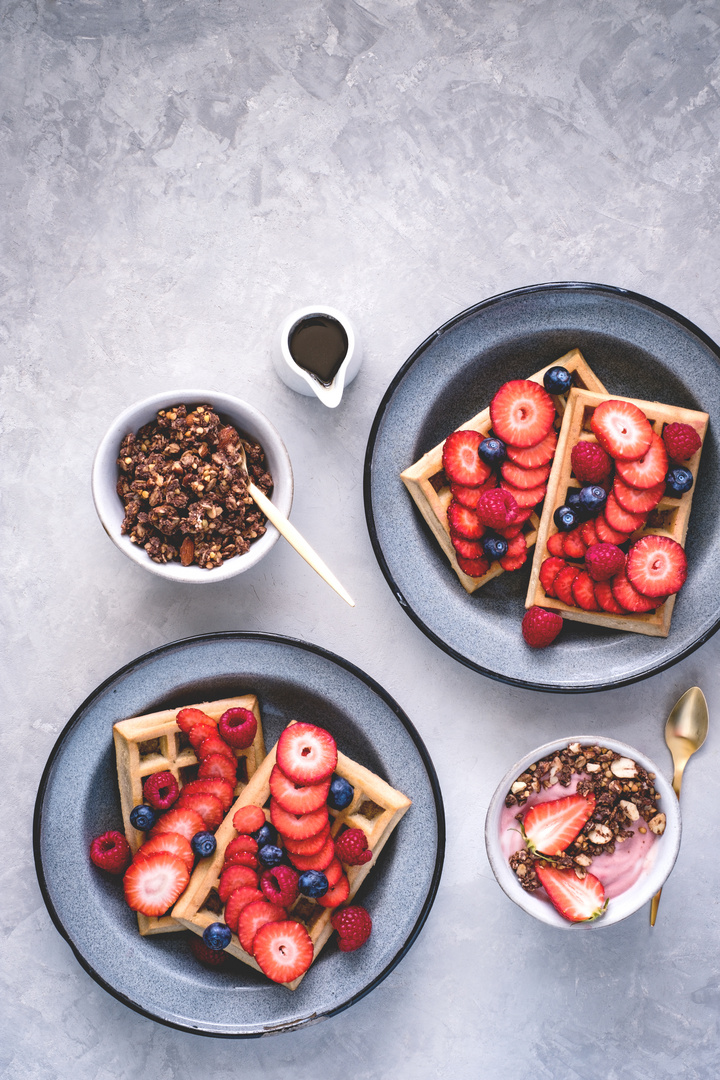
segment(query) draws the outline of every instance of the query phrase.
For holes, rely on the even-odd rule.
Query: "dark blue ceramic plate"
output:
[[[195,1033],[231,1037],[250,1037],[294,1029],[344,1010],[380,983],[411,947],[427,917],[437,891],[444,853],[444,811],[436,774],[422,740],[406,715],[381,687],[356,667],[317,647],[286,638],[250,633],[222,633],[184,640],[152,651],[119,671],[99,687],[73,716],[56,744],[42,778],[35,810],[34,839],[36,867],[45,902],[57,927],[89,974],[120,1001],[154,1020]],[[122,883],[94,869],[87,854],[92,837],[121,825],[112,736],[112,723],[125,717],[248,692],[259,696],[267,745],[272,746],[290,719],[316,722],[334,734],[341,749],[411,797],[414,803],[392,835],[357,898],[372,914],[374,929],[370,940],[357,952],[342,955],[331,940],[294,993],[278,986],[233,959],[222,973],[204,969],[190,956],[186,932],[140,938],[134,914],[124,905]]]
[[[716,553],[720,545],[718,506],[720,442],[720,348],[688,320],[648,298],[612,287],[580,283],[537,285],[496,296],[467,310],[441,327],[416,350],[399,371],[381,402],[370,434],[365,463],[364,490],[368,527],[378,562],[397,600],[428,637],[453,657],[481,673],[515,685],[556,692],[594,691],[631,683],[672,665],[708,639],[720,626],[720,572]],[[577,346],[610,392],[708,411],[711,421],[703,453],[687,541],[689,579],[677,598],[668,639],[618,632],[567,621],[559,641],[551,648],[535,651],[525,647],[519,632],[531,565],[499,577],[470,597],[463,590],[398,476],[464,421],[487,406],[498,387],[509,379],[525,377],[556,359]]]

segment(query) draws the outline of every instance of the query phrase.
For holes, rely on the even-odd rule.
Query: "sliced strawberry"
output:
[[[466,559],[479,559],[485,557],[483,544],[478,541],[468,540],[451,532],[451,542],[457,554]]]
[[[230,759],[235,769],[237,766],[237,761],[234,753],[231,747],[216,733],[202,741],[197,751],[198,757],[202,761],[213,754],[224,755]]]
[[[594,522],[598,540],[602,543],[608,543],[616,545],[620,545],[629,539],[630,534],[622,532],[612,528],[608,523],[605,517],[601,514],[596,518]]]
[[[587,520],[581,527],[580,535],[587,548],[597,544],[600,542],[596,531],[594,522],[591,520]]]
[[[550,475],[550,465],[544,466],[533,469],[524,468],[510,461],[505,461],[501,468],[502,477],[515,488],[528,489],[544,485]]]
[[[188,733],[195,724],[206,724],[212,727],[216,728],[217,722],[200,709],[192,708],[183,708],[176,714],[176,722],[178,726],[183,732]]]
[[[266,817],[265,813],[261,807],[253,804],[249,804],[239,808],[235,813],[233,817],[233,826],[238,833],[245,834],[256,832],[266,823]]]
[[[493,472],[482,485],[478,487],[467,487],[453,483],[451,485],[451,492],[453,499],[470,509],[476,509],[478,501],[481,496],[484,492],[497,486],[497,478]]]
[[[190,875],[187,865],[179,856],[163,851],[135,860],[124,875],[123,883],[126,901],[131,909],[149,916],[161,916],[176,902],[187,886]]]
[[[329,819],[327,807],[323,806],[317,810],[303,815],[295,815],[283,810],[275,800],[271,798],[270,811],[272,823],[282,836],[295,840],[303,840],[315,835],[326,827]]]
[[[613,594],[611,581],[606,580],[594,582],[595,596],[602,610],[614,614],[625,614],[625,609],[618,603]]]
[[[638,592],[626,576],[626,571],[622,569],[611,581],[612,592],[615,599],[625,611],[636,614],[645,613],[656,609],[664,601],[664,597],[652,599]]]
[[[194,725],[187,734],[190,744],[197,753],[201,744],[206,738],[217,734],[217,728],[207,723],[199,723]]]
[[[574,600],[578,606],[584,610],[591,611],[597,611],[599,607],[596,597],[594,587],[594,583],[587,571],[582,570],[574,580],[571,587]]]
[[[543,440],[533,446],[526,448],[520,448],[510,445],[506,446],[507,458],[511,461],[525,469],[535,469],[550,463],[553,459],[557,443],[557,433],[552,427]]]
[[[534,447],[545,439],[553,425],[556,413],[554,401],[541,385],[529,380],[512,380],[500,387],[490,405],[490,412],[494,433],[507,444],[520,448]]]
[[[285,837],[283,841],[286,850],[290,856],[297,854],[305,856],[317,854],[325,845],[330,835],[330,825],[328,821],[327,827],[317,834],[305,840],[295,840]]]
[[[309,870],[324,871],[331,862],[335,856],[335,846],[332,837],[328,836],[325,844],[319,852],[313,855],[290,854],[290,858],[292,863],[301,873]]]
[[[242,947],[249,955],[254,955],[254,939],[259,930],[268,923],[277,922],[285,920],[287,914],[284,908],[264,900],[252,902],[242,908],[239,915],[237,933]],[[297,922],[292,925],[301,926]]]
[[[297,723],[286,728],[282,733],[277,745],[277,765],[289,779],[299,784],[316,784],[330,776],[337,764],[337,748],[335,740],[329,732],[315,725],[307,723]]]
[[[235,855],[239,853],[244,853],[257,854],[258,848],[258,843],[251,835],[241,834],[231,841],[226,848],[224,857],[226,862],[232,862]]]
[[[635,460],[643,457],[651,446],[654,432],[645,415],[639,407],[628,401],[609,399],[602,402],[594,411],[590,422],[591,428],[601,445],[614,459]]]
[[[676,593],[683,585],[687,577],[687,560],[685,552],[681,545],[669,537],[648,534],[636,542],[630,550],[626,565],[626,573],[629,580],[637,591],[648,597],[664,597]]]
[[[490,562],[485,558],[468,559],[458,554],[457,561],[459,567],[467,576],[479,578],[482,577],[490,570]]]
[[[315,785],[299,785],[288,779],[279,767],[275,765],[272,770],[269,783],[271,795],[277,802],[282,809],[292,814],[305,814],[317,810],[326,803],[330,785],[330,778]]]
[[[447,518],[450,530],[467,539],[476,539],[482,536],[485,530],[477,515],[476,511],[472,510],[453,500],[449,505],[447,511]]]
[[[174,808],[163,815],[154,826],[150,833],[150,839],[166,832],[176,832],[183,836],[190,842],[197,832],[205,831],[206,827],[203,818],[194,810],[187,808],[174,809]]]
[[[513,522],[512,524],[496,531],[504,538],[509,540],[513,539],[521,533],[523,529],[523,524]]]
[[[320,905],[327,908],[335,907],[346,902],[349,897],[349,880],[343,872],[335,885],[330,887],[327,892],[317,900]]]
[[[522,567],[527,560],[527,544],[524,535],[521,533],[509,540],[507,554],[499,560],[503,569],[507,571],[513,571]]]
[[[183,790],[176,804],[176,808],[188,808],[197,812],[202,818],[208,831],[213,832],[221,823],[225,813],[221,800],[210,792],[203,792],[187,793]]]
[[[198,773],[198,779],[215,778],[219,778],[224,779],[234,784],[236,782],[237,762],[233,754],[232,762],[229,757],[223,754],[212,754],[200,762]]]
[[[258,860],[256,855],[248,851],[242,851],[236,850],[231,857],[227,857],[223,865],[223,871],[232,866],[238,866],[247,868],[252,870],[256,870],[258,866]]]
[[[234,795],[234,786],[230,781],[219,778],[207,778],[205,779],[191,781],[183,786],[181,791],[181,795],[188,794],[193,794],[199,792],[209,792],[218,797],[226,814],[232,804]]]
[[[540,568],[539,577],[540,582],[547,595],[553,597],[556,595],[553,587],[554,581],[558,574],[566,565],[564,559],[557,557],[552,557],[544,560]]]
[[[629,513],[645,515],[657,507],[665,492],[665,484],[664,480],[654,487],[642,489],[631,487],[622,480],[619,475],[615,475],[613,487],[613,493],[616,500],[622,509]]]
[[[521,509],[531,509],[538,505],[544,499],[547,489],[547,485],[543,484],[535,488],[525,489],[516,488],[503,479],[500,484],[500,486],[511,493],[515,498],[518,505]]]
[[[579,571],[579,567],[572,565],[568,565],[558,573],[554,580],[553,585],[556,597],[569,606],[576,606],[572,591],[572,584]]]
[[[134,858],[139,859],[162,852],[170,853],[182,859],[191,873],[194,867],[194,854],[189,840],[181,834],[172,832],[166,832],[146,840],[137,851]]]
[[[557,532],[550,535],[547,540],[547,549],[552,556],[557,557],[564,558],[564,533]]]
[[[653,432],[651,444],[645,453],[640,458],[630,461],[616,460],[616,472],[627,485],[640,489],[652,488],[664,482],[669,467],[668,456],[663,439]]]
[[[560,854],[573,842],[595,809],[595,796],[591,793],[586,797],[576,794],[559,799],[538,803],[527,811],[523,820],[523,830],[529,850],[551,856]]]
[[[229,896],[235,889],[243,887],[257,887],[258,876],[252,868],[237,864],[233,864],[222,870],[218,886],[218,892],[223,903],[227,902]]]
[[[603,885],[593,874],[587,873],[583,879],[579,879],[574,869],[559,869],[549,865],[536,864],[536,871],[538,876],[554,907],[567,919],[574,922],[592,921],[602,915],[607,907]]]
[[[563,550],[566,557],[577,559],[582,559],[587,549],[587,546],[582,537],[582,526],[578,526],[563,535]]]
[[[252,943],[255,958],[263,973],[275,983],[290,983],[305,973],[313,962],[314,946],[305,926],[293,920],[265,923],[257,932]]]
[[[225,904],[224,921],[237,936],[240,913],[244,907],[253,902],[264,902],[266,898],[260,889],[250,886],[241,886],[231,892]]]
[[[336,886],[343,874],[342,865],[337,857],[335,857],[327,868],[323,871],[328,882],[329,889],[331,890]]]
[[[622,508],[617,501],[612,492],[608,496],[604,511],[605,518],[612,529],[616,530],[621,533],[628,534],[632,533],[645,524],[646,519],[646,515],[629,513]]]
[[[484,437],[481,433],[467,430],[453,432],[444,442],[442,455],[443,468],[451,482],[467,487],[478,487],[490,477],[491,469],[479,456],[478,449]]]

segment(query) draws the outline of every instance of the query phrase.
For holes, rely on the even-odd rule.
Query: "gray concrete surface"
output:
[[[701,684],[718,721],[718,638],[666,673],[627,689],[581,698],[534,694],[484,680],[437,650],[395,604],[376,564],[364,524],[360,475],[367,434],[385,387],[408,354],[435,326],[482,297],[536,281],[586,279],[632,288],[676,308],[718,340],[718,23],[718,4],[677,0],[365,0],[240,1],[3,0],[0,10],[1,349],[3,365],[3,606],[7,643],[3,693],[3,1011],[0,1074],[5,1080],[111,1080],[262,1076],[270,1080],[413,1078],[575,1080],[711,1080],[719,1074],[718,870],[708,792],[714,791],[719,745],[715,731],[686,775],[684,843],[652,933],[645,911],[600,935],[547,935],[503,897],[485,860],[481,826],[489,796],[510,762],[541,742],[580,728],[622,737],[671,769],[661,730],[671,704],[690,684]],[[37,783],[56,736],[86,694],[118,667],[156,644],[215,629],[258,629],[306,638],[353,660],[387,688],[419,727],[438,768],[448,815],[447,863],[437,903],[413,951],[374,993],[334,1020],[294,1034],[249,1044],[212,1041],[162,1028],[114,1001],[82,971],[49,920],[34,876],[30,819]],[[244,396],[272,416],[291,452],[297,484],[293,519],[360,600],[350,612],[282,542],[256,570],[221,587],[182,589],[159,582],[130,563],[103,535],[88,490],[92,454],[109,421],[128,403],[171,385],[204,384]],[[283,387],[269,366],[270,337],[288,311],[321,297],[352,315],[365,344],[366,364],[336,413]]]

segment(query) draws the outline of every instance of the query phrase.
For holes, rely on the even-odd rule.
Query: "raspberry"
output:
[[[193,954],[198,961],[203,964],[210,967],[219,967],[224,964],[227,954],[223,951],[211,950],[205,943],[201,937],[191,934],[190,948]]]
[[[228,710],[221,715],[218,725],[218,732],[228,745],[237,749],[245,749],[252,745],[257,731],[257,720],[252,711],[241,707],[236,707]]]
[[[493,488],[484,493],[479,500],[476,512],[481,523],[493,529],[504,529],[513,522],[517,516],[518,506],[516,499],[510,492],[503,488]]]
[[[608,476],[611,470],[612,464],[610,457],[600,445],[581,440],[573,448],[571,452],[571,462],[573,471],[578,480],[585,482],[598,483]]]
[[[299,874],[291,868],[284,865],[280,865],[272,869],[265,870],[260,879],[260,887],[266,898],[272,903],[288,909],[298,896],[298,888]]]
[[[350,906],[335,913],[331,919],[331,924],[338,933],[339,937],[338,946],[340,951],[347,952],[354,951],[367,941],[372,931],[372,920],[367,911],[362,906]]]
[[[556,613],[549,611],[538,606],[533,606],[526,613],[522,621],[522,634],[527,644],[534,648],[543,648],[550,644],[556,638],[562,627],[563,623],[562,617]]]
[[[171,772],[166,771],[150,775],[146,780],[143,788],[145,801],[156,809],[167,810],[177,800],[179,793],[179,785]]]
[[[662,437],[669,456],[675,461],[684,461],[690,458],[701,447],[701,439],[697,431],[690,424],[674,423],[665,426]]]
[[[346,829],[335,842],[335,851],[339,859],[347,865],[361,865],[371,860],[373,854],[368,848],[367,837],[361,828]]]
[[[93,863],[100,868],[112,874],[119,875],[125,871],[131,860],[131,854],[129,846],[124,836],[116,831],[109,831],[94,839],[90,848],[90,857]]]
[[[585,561],[588,572],[594,581],[601,581],[608,580],[621,570],[625,564],[626,556],[617,545],[606,543],[598,543],[590,546],[585,553]]]

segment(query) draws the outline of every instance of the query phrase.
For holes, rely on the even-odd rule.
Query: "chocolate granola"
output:
[[[145,550],[156,563],[180,561],[183,566],[197,565],[208,570],[219,566],[227,559],[248,552],[251,542],[264,535],[266,518],[247,493],[247,478],[241,463],[241,447],[245,450],[249,478],[268,496],[274,487],[261,445],[242,437],[234,427],[225,424],[208,404],[189,407],[181,404],[159,411],[156,419],[123,439],[117,461],[120,473],[116,488],[126,510],[120,531]]]
[[[659,836],[664,832],[666,821],[664,813],[658,811],[657,806],[660,796],[654,786],[655,774],[649,773],[631,759],[600,745],[582,746],[578,743],[570,743],[567,748],[535,762],[515,780],[505,799],[506,807],[523,806],[531,794],[559,785],[568,788],[574,775],[580,777],[576,789],[579,795],[595,794],[595,809],[577,837],[561,855],[543,859],[559,867],[573,867],[578,877],[584,877],[596,855],[613,853],[616,847],[633,835],[632,825],[641,819],[640,832],[650,831]],[[525,848],[510,857],[509,862],[525,891],[534,891],[541,886],[535,868],[540,858]],[[521,822],[524,814],[519,813],[515,816]]]

